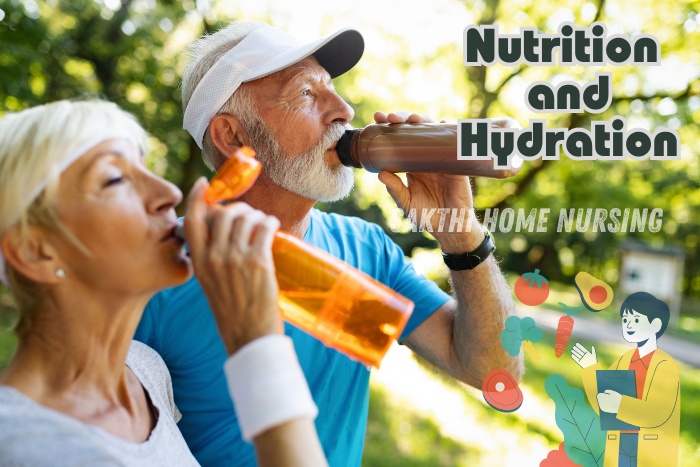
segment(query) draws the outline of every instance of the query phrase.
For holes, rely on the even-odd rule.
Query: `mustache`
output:
[[[346,130],[352,127],[348,124],[344,125],[336,122],[331,124],[314,148],[308,152],[315,153],[323,153],[337,143],[339,139],[343,136]]]

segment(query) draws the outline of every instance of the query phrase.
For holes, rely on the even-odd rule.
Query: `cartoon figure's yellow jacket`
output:
[[[599,393],[596,371],[602,369],[595,356],[595,348],[590,352],[578,342],[572,349],[571,356],[582,368],[583,383],[588,400],[597,413],[605,412],[615,414],[617,419],[640,428],[626,431],[608,431],[604,461],[604,467],[624,467],[629,465],[639,467],[674,467],[678,465],[678,456],[680,425],[680,375],[678,365],[670,355],[656,346],[656,341],[665,331],[669,318],[668,306],[650,294],[638,292],[627,298],[621,308],[623,338],[629,342],[636,343],[638,347],[627,352],[611,365],[610,370],[635,370],[637,397],[626,396],[610,389]]]

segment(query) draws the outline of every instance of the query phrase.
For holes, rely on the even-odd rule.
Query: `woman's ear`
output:
[[[38,229],[30,227],[21,232],[19,227],[8,229],[0,238],[0,247],[6,262],[23,275],[34,282],[51,284],[60,282],[61,278],[56,273],[61,267],[57,252],[44,233]]]
[[[218,150],[222,154],[227,158],[238,149],[243,146],[250,146],[250,137],[242,124],[237,117],[227,114],[218,114],[213,117],[208,128],[209,134],[213,144]]]

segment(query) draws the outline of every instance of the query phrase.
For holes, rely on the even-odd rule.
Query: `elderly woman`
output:
[[[19,345],[16,355],[0,378],[0,465],[196,465],[176,425],[180,415],[173,400],[169,373],[157,353],[131,339],[147,302],[155,292],[185,282],[194,270],[205,290],[230,357],[225,366],[230,388],[245,434],[254,442],[260,465],[325,464],[312,421],[316,411],[289,340],[282,335],[270,246],[279,222],[239,202],[226,207],[206,204],[203,194],[207,184],[200,179],[193,189],[187,211],[186,229],[192,260],[174,233],[177,220],[174,209],[183,197],[176,187],[148,171],[144,163],[147,135],[134,119],[111,103],[63,101],[0,117],[0,279],[13,291],[20,313],[18,327]]]

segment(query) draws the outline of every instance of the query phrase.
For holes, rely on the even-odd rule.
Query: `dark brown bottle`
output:
[[[347,130],[336,146],[340,161],[346,166],[360,168],[376,173],[381,171],[398,172],[431,172],[485,177],[501,179],[511,177],[517,173],[522,165],[522,159],[513,156],[510,169],[495,169],[493,159],[465,160],[457,160],[457,124],[443,123],[423,123],[421,124],[372,124],[362,129]]]

